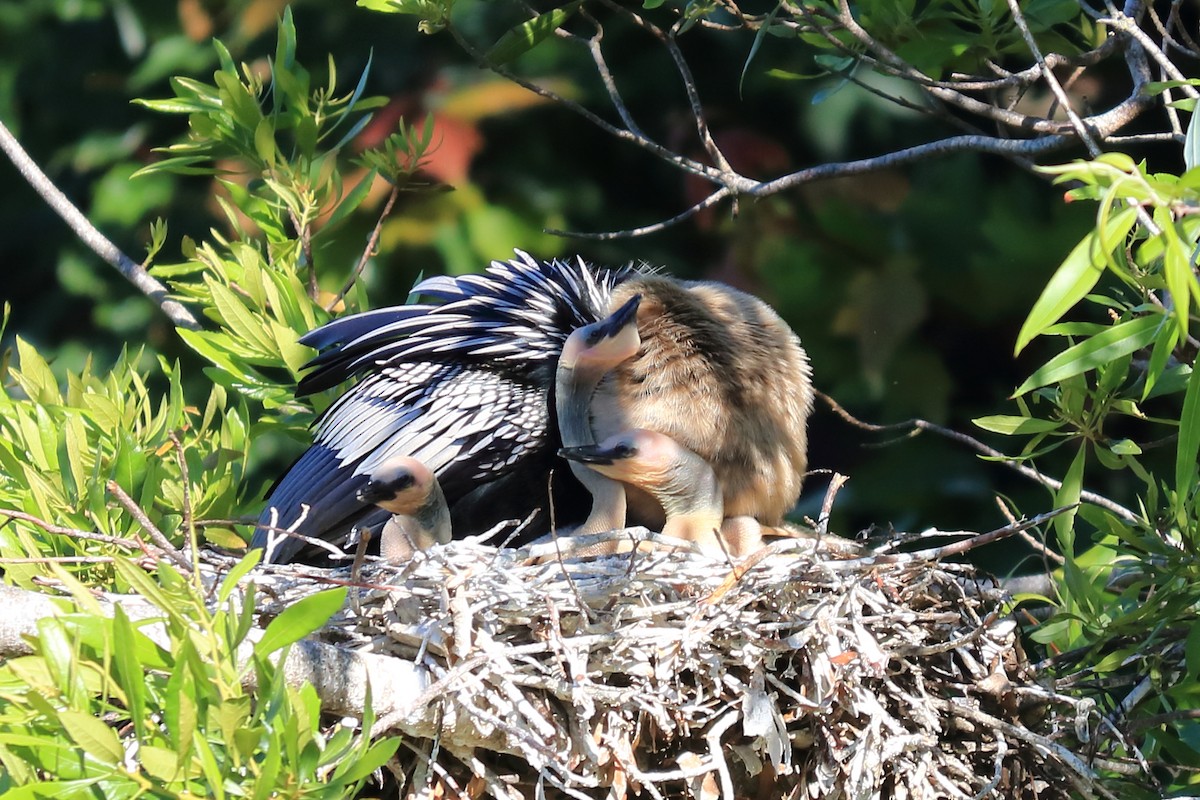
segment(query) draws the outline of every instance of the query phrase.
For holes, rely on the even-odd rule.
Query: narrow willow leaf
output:
[[[342,781],[348,784],[356,783],[367,778],[371,773],[380,768],[392,757],[398,748],[401,741],[399,737],[393,736],[376,741],[364,755],[357,759],[341,762],[350,766],[347,772],[339,776]]]
[[[1150,315],[1133,319],[1119,324],[1070,348],[1052,359],[1032,374],[1014,393],[1015,397],[1037,388],[1085,373],[1113,360],[1135,352],[1148,345],[1153,341],[1164,318],[1158,315]]]
[[[340,587],[308,596],[288,607],[267,626],[263,636],[255,646],[255,653],[261,657],[280,649],[301,639],[320,628],[344,604],[347,592],[346,588]]]
[[[1163,270],[1170,298],[1173,318],[1176,322],[1180,341],[1187,337],[1189,310],[1192,290],[1190,284],[1195,282],[1191,267],[1188,248],[1180,238],[1167,209],[1157,209],[1155,215],[1155,220],[1159,223],[1166,246],[1164,255]]]
[[[1178,330],[1176,326],[1163,325],[1157,334],[1155,340],[1145,377],[1142,396],[1143,401],[1150,397],[1151,393],[1158,383],[1160,377],[1164,372],[1168,358],[1173,351],[1178,341]]]
[[[368,172],[350,192],[344,196],[322,227],[320,233],[330,230],[356,210],[367,197],[377,175],[377,171],[373,169]]]
[[[1185,661],[1190,680],[1194,683],[1200,675],[1200,625],[1192,625],[1190,630],[1185,639]]]
[[[124,756],[124,750],[114,730],[100,719],[89,714],[71,709],[64,709],[58,712],[58,717],[69,737],[88,754],[105,763],[116,765],[122,763]]]
[[[1005,415],[994,415],[977,418],[972,421],[975,425],[985,430],[1006,435],[1040,433],[1055,431],[1062,427],[1062,423],[1054,421],[1021,416]]]
[[[1136,210],[1125,209],[1109,217],[1108,224],[1101,235],[1094,230],[1076,246],[1059,267],[1035,303],[1017,337],[1015,352],[1020,353],[1029,342],[1059,320],[1065,313],[1088,294],[1102,275],[1111,253],[1119,243],[1123,242],[1136,220]]]
[[[761,46],[763,39],[774,23],[777,15],[782,7],[782,3],[778,3],[771,11],[760,26],[755,36],[743,67],[739,81],[739,97],[743,96],[743,88],[745,79],[751,64]]]
[[[1175,473],[1175,484],[1181,506],[1185,498],[1189,496],[1195,487],[1197,470],[1197,458],[1200,453],[1200,370],[1193,369],[1189,377],[1180,424]]]
[[[224,603],[236,588],[239,581],[252,569],[258,564],[261,558],[262,551],[257,549],[249,552],[232,568],[222,581],[218,593],[218,603]]]
[[[1067,586],[1073,598],[1080,603],[1086,603],[1088,582],[1080,569],[1075,557],[1075,538],[1074,523],[1081,494],[1085,458],[1087,450],[1085,446],[1081,446],[1062,481],[1062,484],[1055,497],[1055,507],[1072,507],[1068,511],[1056,517],[1053,521],[1056,537],[1062,553],[1066,559],[1064,566],[1064,575]]]
[[[1193,112],[1189,122],[1185,137],[1184,150],[1184,157],[1186,170],[1190,170],[1200,165],[1200,125],[1197,125],[1197,114]]]
[[[211,110],[212,106],[209,104],[183,98],[168,98],[166,99],[133,99],[132,103],[160,113],[201,113]]]
[[[485,55],[486,60],[494,66],[503,65],[525,53],[547,38],[570,17],[581,4],[581,0],[576,0],[568,5],[546,12],[515,26],[505,33]]]
[[[113,610],[113,667],[119,684],[125,691],[125,697],[133,727],[137,732],[139,741],[146,741],[146,718],[145,675],[138,661],[137,633],[119,603]]]

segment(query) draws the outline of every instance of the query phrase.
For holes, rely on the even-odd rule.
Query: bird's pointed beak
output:
[[[636,313],[639,307],[642,296],[638,294],[633,296],[614,312],[599,324],[599,329],[605,339],[613,338],[620,334],[622,330],[636,321]]]
[[[567,447],[559,449],[559,455],[568,460],[586,464],[610,465],[623,458],[627,458],[628,454],[623,455],[616,453],[613,448],[605,448],[599,445],[584,445],[573,447]]]
[[[356,498],[359,502],[373,504],[383,501],[389,500],[395,498],[395,492],[387,485],[370,479],[366,484],[359,488],[356,494]]]
[[[574,369],[583,366],[593,369],[608,369],[635,355],[640,347],[640,338],[636,326],[637,312],[642,295],[635,295],[614,312],[604,319],[578,329],[569,336],[560,355],[560,367]]]

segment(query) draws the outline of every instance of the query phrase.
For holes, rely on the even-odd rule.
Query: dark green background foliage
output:
[[[418,275],[471,272],[519,247],[541,257],[580,255],[598,262],[648,261],[682,277],[721,279],[767,298],[798,331],[813,361],[816,385],[861,418],[883,424],[921,417],[982,438],[1064,481],[1053,493],[945,438],[862,431],[820,406],[811,423],[811,467],[849,474],[830,527],[847,536],[866,528],[986,530],[1004,525],[996,494],[1029,515],[1101,494],[1121,504],[1085,502],[1043,532],[1064,555],[1050,621],[1030,628],[1031,646],[1066,655],[1046,672],[1093,671],[1108,683],[1084,683],[1105,710],[1150,680],[1129,724],[1143,755],[1165,765],[1196,766],[1200,667],[1197,466],[1200,443],[1200,378],[1195,377],[1196,250],[1200,234],[1200,127],[1152,149],[1125,146],[1092,161],[1030,171],[993,157],[963,153],[804,186],[732,207],[728,199],[654,235],[599,240],[548,233],[621,231],[674,217],[714,188],[471,62],[454,36],[489,51],[491,59],[591,108],[606,109],[606,93],[579,44],[548,36],[515,4],[460,2],[444,31],[445,0],[360,0],[365,8],[316,3],[125,0],[65,2],[0,2],[0,116],[87,216],[136,259],[152,250],[154,270],[204,319],[205,331],[180,331],[80,243],[5,163],[0,166],[0,261],[11,315],[2,335],[16,356],[0,370],[0,508],[111,538],[93,546],[21,518],[0,526],[0,556],[105,556],[102,560],[9,566],[5,579],[26,588],[48,571],[85,596],[84,585],[153,594],[155,582],[123,558],[142,526],[113,501],[120,486],[170,538],[238,546],[233,518],[257,515],[264,487],[308,442],[307,426],[333,394],[296,402],[291,390],[308,354],[295,337],[328,319],[387,203],[375,254],[341,304],[348,312],[402,301]],[[856,67],[826,39],[788,29],[785,6],[762,6],[764,33],[693,29],[680,39],[715,138],[741,175],[768,179],[806,166],[862,158],[949,137],[959,128],[882,100],[874,90],[905,98],[913,85]],[[123,743],[84,720],[134,701],[150,714],[172,694],[152,680],[141,700],[111,693],[110,669],[161,675],[164,664],[187,662],[197,686],[230,665],[199,663],[187,626],[180,621],[170,647],[112,665],[87,621],[46,627],[38,656],[0,670],[0,688],[16,699],[0,707],[0,759],[28,721],[94,746],[80,781],[109,779]],[[1019,70],[1032,63],[1003,2],[862,0],[854,15],[884,46],[936,78],[994,61]],[[693,118],[667,51],[598,0],[609,62],[629,110],[649,136],[684,156],[703,158]],[[178,732],[132,728],[182,786],[255,779],[269,793],[280,766],[242,758],[278,731],[234,689],[204,697],[212,737],[231,720],[249,720],[247,732],[221,763],[178,748]],[[1104,40],[1074,0],[1034,0],[1022,6],[1039,47],[1069,55]],[[244,615],[206,609],[192,583],[162,567],[157,581],[193,604],[187,619],[232,647],[246,637]],[[29,676],[55,678],[67,639],[97,687],[57,682],[67,713],[35,700]],[[284,745],[302,751],[318,735],[312,694],[289,692],[260,664],[282,713],[308,725]],[[1088,70],[1076,98],[1106,108],[1127,92],[1120,57]],[[1014,539],[972,555],[996,571],[1041,569],[1041,556]],[[647,13],[704,16],[713,6],[648,1]],[[827,479],[811,477],[798,513],[816,516]],[[537,9],[555,25],[584,10],[573,3]],[[322,788],[310,757],[289,780]],[[1165,130],[1162,99],[1138,125]],[[368,753],[365,738],[344,736],[342,753]],[[1161,771],[1164,785],[1186,785],[1191,773]],[[40,751],[19,758],[50,774]],[[344,787],[363,781],[360,771],[341,770]],[[1083,150],[1040,159],[1062,165]],[[813,0],[817,12],[836,14],[836,4]],[[1105,753],[1130,757],[1124,742]]]
[[[1092,222],[1092,209],[1066,207],[1045,182],[993,158],[963,155],[860,178],[824,183],[758,202],[744,201],[735,219],[727,203],[659,235],[602,243],[549,237],[542,227],[596,232],[634,227],[675,215],[705,186],[557,108],[553,108],[465,63],[448,37],[421,37],[406,18],[317,3],[295,3],[302,59],[320,84],[330,52],[348,92],[370,56],[369,92],[394,99],[387,112],[440,112],[450,125],[440,146],[454,194],[402,197],[366,279],[371,306],[401,301],[417,274],[471,270],[520,246],[540,256],[577,254],[606,263],[646,260],[682,276],[719,278],[748,288],[771,301],[800,334],[813,360],[817,385],[864,419],[885,423],[920,416],[966,430],[973,416],[995,412],[1033,362],[1008,359],[1016,329],[1053,267]],[[275,3],[78,3],[34,2],[2,6],[3,52],[0,111],[33,155],[100,228],[137,259],[143,254],[150,220],[163,216],[171,226],[160,262],[177,260],[180,237],[203,238],[217,216],[209,179],[162,174],[128,179],[151,158],[149,151],[183,135],[182,119],[149,113],[129,101],[170,95],[166,79],[174,73],[206,77],[217,64],[205,34],[218,35],[238,61],[254,62],[273,50]],[[766,74],[769,69],[816,73],[769,36],[738,86],[753,36],[699,33],[687,43],[714,132],[751,175],[810,164],[873,155],[945,134],[943,129],[831,77],[800,82]],[[18,334],[36,344],[60,374],[90,354],[107,364],[127,341],[188,360],[165,319],[79,244],[5,163],[0,168],[0,257],[8,267],[3,292],[14,308],[6,339]],[[840,470],[853,478],[839,500],[835,528],[850,534],[869,524],[988,528],[1001,521],[988,498],[995,489],[1020,495],[1022,508],[1039,509],[1047,498],[956,447],[926,439],[864,452],[881,437],[853,429],[821,409],[812,421],[813,467]],[[662,142],[687,141],[689,126],[668,58],[643,33],[616,30],[614,69],[633,114]],[[578,98],[600,102],[602,89],[578,54],[550,39],[524,58],[526,72],[552,76]],[[353,265],[382,197],[348,223],[358,232],[315,254],[324,288],[336,292]],[[473,10],[464,27],[482,38],[512,18],[487,4]],[[272,441],[251,461],[252,485],[261,487],[281,464]],[[803,508],[815,514],[824,480],[810,480]]]

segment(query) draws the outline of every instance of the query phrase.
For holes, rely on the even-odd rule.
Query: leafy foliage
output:
[[[299,430],[312,419],[312,407],[293,398],[293,382],[310,354],[295,339],[330,316],[300,279],[314,252],[360,204],[377,175],[399,189],[411,189],[432,131],[404,127],[352,162],[343,147],[365,124],[364,74],[351,94],[335,98],[332,68],[329,87],[309,92],[307,72],[295,62],[295,30],[289,13],[281,24],[271,83],[260,82],[248,67],[236,68],[222,45],[213,85],[181,78],[171,101],[146,101],[155,110],[188,113],[190,132],[186,144],[166,148],[168,157],[145,168],[142,173],[220,174],[227,196],[220,201],[233,236],[213,230],[209,241],[184,243],[186,262],[154,268],[215,325],[203,331],[178,331],[183,341],[208,362],[209,397],[203,409],[189,402],[181,367],[137,353],[124,353],[104,375],[89,364],[66,377],[66,390],[38,350],[17,338],[17,365],[8,370],[0,403],[0,553],[9,581],[27,587],[48,576],[72,588],[77,611],[40,622],[36,653],[0,666],[0,761],[12,796],[275,796],[340,798],[354,792],[396,750],[397,739],[373,742],[356,728],[323,720],[315,690],[288,688],[277,654],[321,625],[345,602],[345,590],[314,595],[276,618],[250,648],[254,598],[235,596],[236,584],[258,561],[254,553],[229,573],[212,608],[205,588],[161,562],[153,578],[130,559],[153,527],[173,545],[244,547],[231,522],[248,512],[244,478],[251,441],[266,429]],[[106,618],[89,592],[94,586],[139,595],[154,604],[162,619],[135,623],[119,609]],[[366,163],[355,189],[343,192],[342,169]],[[148,252],[153,259],[168,235],[158,222]],[[244,689],[245,669],[254,671],[256,691]],[[146,518],[118,503],[126,494]],[[148,637],[146,624],[163,633]],[[368,707],[362,729],[372,725]]]
[[[41,620],[34,655],[10,659],[0,667],[0,758],[7,771],[0,785],[9,797],[197,797],[264,797],[343,798],[353,793],[396,750],[398,739],[372,741],[347,726],[322,727],[319,699],[311,686],[295,689],[286,685],[283,668],[271,657],[281,646],[318,628],[344,600],[345,589],[311,597],[301,626],[290,616],[288,638],[269,641],[274,625],[254,648],[250,664],[258,691],[246,692],[238,655],[253,627],[253,597],[232,600],[239,579],[258,562],[253,553],[228,574],[218,592],[215,610],[210,610],[204,589],[163,564],[153,578],[122,557],[113,562],[117,573],[161,614],[161,620],[133,621],[119,606],[106,618],[86,588],[60,573],[74,589],[76,611]],[[372,724],[369,704],[363,726]]]
[[[1195,646],[1183,644],[1200,621],[1200,485],[1197,481],[1197,458],[1200,453],[1200,383],[1195,366],[1195,314],[1200,288],[1194,273],[1200,228],[1190,211],[1200,199],[1200,170],[1194,166],[1179,176],[1153,172],[1122,153],[1046,169],[1061,182],[1071,182],[1068,199],[1097,201],[1096,227],[1065,259],[1030,312],[1016,344],[1019,351],[1037,336],[1065,337],[1069,345],[1038,369],[1015,391],[1022,415],[977,419],[984,429],[1012,435],[1029,435],[1020,456],[1027,461],[1057,448],[1069,447],[1076,453],[1054,501],[1062,506],[1079,502],[1085,477],[1097,470],[1127,474],[1143,485],[1138,514],[1083,504],[1076,515],[1061,518],[1055,531],[1064,559],[1055,618],[1033,631],[1034,639],[1076,656],[1067,665],[1072,671],[1081,665],[1112,689],[1149,682],[1150,697],[1137,712],[1162,720],[1141,747],[1141,756],[1163,764],[1194,766],[1198,751],[1194,713],[1200,707]],[[1108,323],[1061,321],[1081,303],[1108,317]],[[1174,459],[1154,458],[1154,448],[1174,448]],[[1134,758],[1132,750],[1117,755]]]
[[[132,544],[141,532],[140,524],[114,503],[105,486],[113,480],[142,507],[156,526],[180,544],[187,539],[187,527],[199,519],[226,520],[240,512],[240,488],[248,447],[248,410],[244,400],[231,399],[226,390],[214,385],[203,410],[185,401],[179,370],[164,363],[159,366],[168,386],[165,395],[151,390],[152,377],[137,354],[126,354],[104,374],[97,375],[89,364],[81,373],[69,375],[64,392],[45,361],[29,344],[17,339],[19,366],[11,369],[0,398],[0,512],[13,509],[59,527],[97,533]],[[46,526],[15,518],[0,528],[0,555],[6,558],[100,556],[129,552],[128,548],[47,531]],[[107,569],[88,564],[78,569],[90,583],[129,588]],[[10,581],[27,586],[45,568],[29,565],[10,565],[5,572]],[[223,546],[240,541],[228,527],[204,527],[203,538]]]
[[[328,398],[296,401],[291,387],[308,354],[295,338],[338,312],[365,308],[367,289],[397,301],[408,282],[375,280],[369,260],[464,272],[519,245],[550,256],[570,247],[604,262],[637,258],[736,281],[770,298],[806,340],[822,389],[878,417],[977,418],[982,429],[1022,438],[1017,457],[1064,478],[1050,501],[1067,506],[1104,487],[1134,510],[1085,503],[1056,521],[1058,614],[1033,633],[1063,664],[1101,678],[1106,710],[1148,686],[1147,699],[1127,714],[1144,756],[1170,768],[1200,764],[1197,707],[1197,452],[1200,448],[1200,379],[1195,378],[1197,126],[1189,127],[1181,176],[1173,148],[1140,162],[1120,151],[1046,170],[1069,185],[1070,207],[1053,203],[1040,184],[969,156],[860,176],[741,204],[737,218],[702,208],[685,228],[631,244],[566,244],[541,232],[546,227],[610,230],[672,215],[708,190],[647,157],[610,151],[606,135],[546,113],[546,99],[468,71],[441,67],[415,102],[411,75],[460,58],[455,51],[592,107],[610,92],[590,71],[595,4],[551,3],[533,9],[445,0],[358,0],[363,8],[401,15],[375,18],[345,34],[352,12],[321,5],[311,32],[349,42],[322,74],[301,64],[290,5],[272,45],[258,43],[265,2],[221,18],[199,3],[163,4],[123,2],[107,38],[86,27],[109,18],[107,4],[30,4],[29,13],[0,12],[21,24],[0,64],[0,111],[55,108],[25,121],[27,135],[92,195],[91,215],[134,241],[146,238],[154,272],[206,317],[208,329],[175,337],[69,250],[49,264],[75,304],[45,292],[44,269],[12,275],[23,332],[68,340],[51,358],[22,338],[0,394],[0,506],[23,514],[0,525],[0,557],[87,560],[6,564],[8,579],[25,587],[46,576],[74,586],[79,613],[44,623],[37,655],[0,666],[0,755],[13,791],[124,794],[282,793],[342,796],[393,746],[321,727],[311,692],[289,690],[258,652],[259,694],[242,692],[231,657],[247,625],[225,592],[216,611],[170,566],[149,579],[126,559],[144,527],[108,491],[113,480],[173,542],[238,543],[226,520],[257,510],[247,476],[271,432],[300,435]],[[702,70],[718,77],[699,92],[718,141],[744,174],[768,177],[817,158],[860,158],[942,134],[922,113],[957,132],[965,121],[922,95],[989,65],[1025,72],[1028,44],[1005,3],[956,1],[781,4],[735,18],[729,4],[644,0],[641,10]],[[814,462],[850,473],[856,522],[947,520],[957,501],[974,524],[996,487],[989,465],[897,448],[856,457],[845,432],[819,419]],[[604,29],[627,112],[683,162],[695,158],[671,58],[653,59],[630,30]],[[1073,0],[1020,3],[1034,45],[1069,58],[1116,38]],[[83,84],[54,85],[64,66],[92,72],[91,51],[62,64],[50,55],[120,39],[100,73],[123,90],[152,95],[129,121],[125,95],[82,104]],[[145,593],[164,611],[168,641],[151,640],[130,620],[100,618],[78,584]],[[6,238],[31,230],[40,251],[49,240],[24,196],[11,197]],[[1045,362],[1025,379],[1003,356],[1017,328],[1016,351]],[[104,335],[79,334],[71,315],[81,301]],[[268,631],[264,650],[303,634],[280,620]],[[170,140],[184,119],[188,134],[147,164],[145,144]],[[177,240],[159,223],[144,238],[132,233],[165,209]],[[390,101],[366,94],[382,61]],[[77,113],[78,140],[62,141],[55,123]],[[343,87],[335,64],[374,64]],[[425,122],[410,126],[387,114],[423,106]],[[997,414],[995,398],[1015,385],[1015,413]],[[871,45],[836,21],[845,5]],[[203,234],[207,198],[220,205],[215,229]],[[1146,87],[1165,96],[1194,84],[1175,80]],[[1070,252],[1046,285],[1047,254]],[[1163,789],[1182,788],[1187,773],[1168,770]],[[427,191],[433,178],[455,184],[452,196]],[[174,240],[180,241],[178,263],[160,263]],[[389,218],[400,191],[413,203]],[[408,29],[452,34],[419,41]],[[73,530],[115,538],[85,542]],[[224,45],[205,41],[222,24]]]

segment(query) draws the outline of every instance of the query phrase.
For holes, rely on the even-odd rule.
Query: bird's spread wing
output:
[[[329,408],[316,425],[315,444],[273,489],[260,524],[267,522],[273,506],[283,527],[297,517],[301,502],[311,507],[298,531],[322,538],[364,508],[353,496],[367,473],[396,454],[418,458],[436,472],[450,503],[478,486],[508,474],[532,454],[558,446],[551,440],[548,398],[558,355],[569,332],[604,316],[612,286],[634,273],[632,269],[598,270],[580,261],[539,262],[520,252],[516,260],[493,263],[484,274],[426,279],[414,288],[413,295],[440,300],[441,304],[413,304],[341,318],[303,337],[303,343],[326,349],[310,363],[314,370],[299,383],[300,395],[332,386],[356,376],[361,379]],[[260,545],[266,536],[260,528],[254,543]],[[281,549],[275,559],[287,558]]]
[[[431,359],[502,367],[525,373],[555,361],[569,332],[604,316],[612,286],[634,273],[632,268],[598,269],[578,260],[540,262],[523,253],[509,262],[493,262],[484,274],[431,278],[414,286],[412,297],[429,297],[443,301],[436,305],[420,303],[372,311],[336,320],[306,335],[300,342],[326,350],[310,362],[314,370],[301,380],[297,394],[308,394],[396,363]]]

